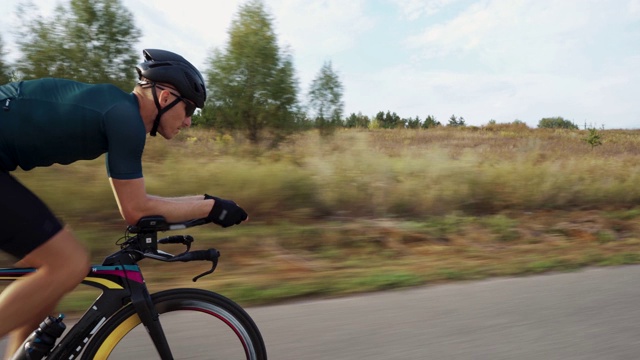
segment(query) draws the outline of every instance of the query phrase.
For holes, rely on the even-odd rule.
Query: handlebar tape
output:
[[[159,245],[160,244],[184,244],[193,242],[193,238],[189,235],[173,235],[175,236],[171,236],[158,240]]]
[[[201,260],[209,261],[213,261],[218,259],[220,255],[219,251],[215,249],[210,249],[206,250],[198,250],[178,255],[171,259],[171,261],[179,261],[183,262],[196,261],[203,261]]]

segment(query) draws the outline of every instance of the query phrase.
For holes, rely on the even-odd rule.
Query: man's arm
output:
[[[203,196],[192,196],[176,198],[164,198],[156,196],[147,195],[145,188],[144,178],[133,179],[129,180],[121,180],[110,178],[110,182],[121,213],[126,222],[131,225],[136,224],[141,217],[155,215],[163,216],[169,222],[178,222],[207,217],[210,213],[214,204],[214,199],[205,200]]]
[[[199,201],[205,199],[203,195],[184,196],[178,197],[163,197],[147,194],[147,196],[153,199],[159,199],[168,201],[179,202]]]

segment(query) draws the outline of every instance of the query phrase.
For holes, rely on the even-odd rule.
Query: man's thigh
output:
[[[51,238],[63,228],[62,224],[42,201],[8,172],[0,171],[0,249],[20,259],[31,252]]]

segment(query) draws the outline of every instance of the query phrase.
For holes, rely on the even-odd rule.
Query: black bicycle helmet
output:
[[[170,51],[155,49],[144,49],[143,53],[145,61],[139,64],[136,68],[139,78],[143,77],[155,83],[166,83],[174,86],[180,95],[196,104],[197,108],[203,108],[206,98],[205,82],[200,72],[189,62],[181,56]]]
[[[206,92],[204,80],[201,74],[194,66],[181,56],[170,51],[155,49],[144,49],[143,53],[145,61],[136,66],[140,81],[143,77],[147,80],[143,82],[150,85],[155,89],[156,83],[164,83],[169,84],[175,87],[183,98],[190,100],[199,108],[203,108],[206,98]],[[162,115],[182,100],[178,98],[163,108],[160,105],[156,92],[153,91],[154,102],[158,110],[150,135],[155,137],[157,132]]]

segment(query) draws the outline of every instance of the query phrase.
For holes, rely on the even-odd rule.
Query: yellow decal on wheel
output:
[[[126,334],[142,322],[137,314],[133,314],[114,329],[102,343],[100,347],[96,353],[94,360],[106,360],[109,356],[113,350]]]

